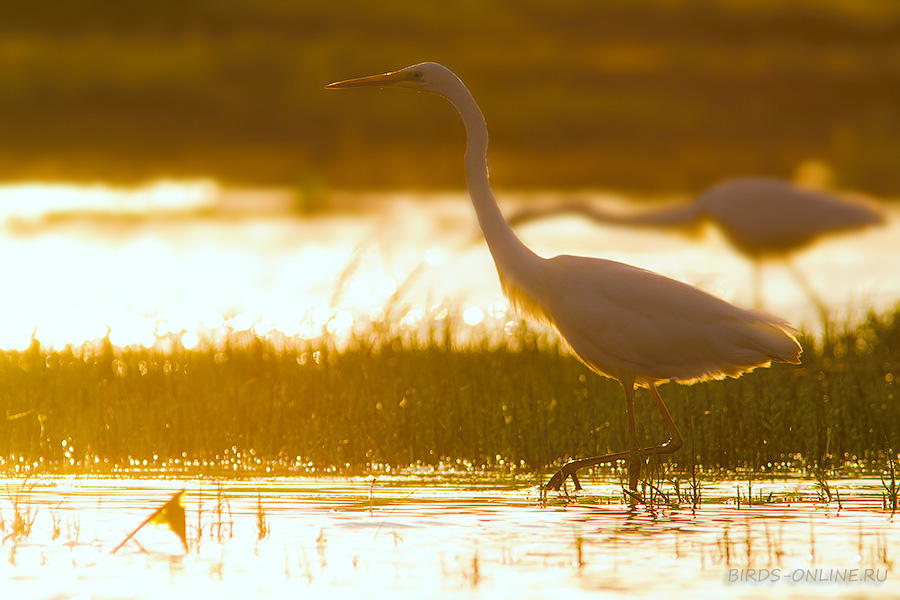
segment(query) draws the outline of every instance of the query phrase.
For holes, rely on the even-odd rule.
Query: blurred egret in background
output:
[[[885,223],[885,214],[878,205],[860,198],[843,197],[797,186],[782,180],[758,177],[734,179],[714,186],[689,203],[628,213],[610,210],[593,203],[573,202],[523,209],[511,216],[509,222],[513,226],[562,214],[576,214],[597,222],[631,226],[692,231],[704,222],[712,222],[722,231],[731,245],[754,264],[754,297],[757,308],[763,305],[761,270],[764,261],[782,260],[819,311],[823,323],[827,325],[828,313],[825,305],[790,259],[791,255],[808,247],[824,237]]]

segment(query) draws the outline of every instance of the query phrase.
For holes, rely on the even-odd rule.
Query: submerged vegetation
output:
[[[570,456],[590,456],[626,447],[625,417],[617,382],[595,375],[561,349],[555,335],[521,326],[504,331],[481,330],[465,342],[454,339],[452,319],[443,319],[421,336],[388,326],[353,336],[344,348],[329,336],[297,341],[234,332],[219,343],[200,344],[195,349],[118,348],[106,341],[97,346],[46,352],[36,341],[28,350],[0,352],[0,406],[6,418],[0,421],[0,458],[7,474],[54,472],[113,472],[131,469],[236,473],[351,472],[448,463],[468,468],[497,468],[530,471],[548,470]],[[888,315],[870,315],[864,323],[833,335],[824,343],[803,337],[803,363],[798,366],[778,364],[743,377],[688,386],[668,384],[660,389],[687,443],[670,461],[690,477],[698,469],[807,470],[823,481],[840,467],[876,470],[891,485],[900,418],[895,379],[900,368],[900,310]],[[662,441],[665,430],[645,392],[637,395],[639,437]]]

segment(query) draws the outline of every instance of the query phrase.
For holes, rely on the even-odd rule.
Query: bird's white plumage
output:
[[[646,270],[613,261],[571,256],[559,256],[550,260],[550,275],[554,282],[548,310],[552,322],[579,358],[596,370],[620,380],[648,383],[670,380],[686,382],[737,375],[774,360],[795,361],[800,348],[789,332],[791,326],[773,316],[736,307],[704,291]]]
[[[800,347],[787,324],[772,316],[740,309],[697,288],[630,265],[606,260],[565,255],[545,260],[531,251],[516,236],[498,208],[489,185],[486,155],[488,137],[483,115],[465,85],[449,69],[436,63],[423,63],[393,72],[330,84],[330,88],[367,87],[392,87],[436,93],[448,99],[462,116],[467,133],[465,164],[468,190],[505,293],[513,306],[523,315],[552,324],[583,362],[601,374],[617,378],[625,389],[627,410],[631,418],[634,384],[648,385],[672,435],[673,444],[656,447],[654,451],[675,451],[682,441],[653,384],[668,380],[688,382],[709,378],[735,376],[772,361],[799,362]],[[557,488],[571,475],[587,461],[593,464],[618,455],[570,462],[548,485]],[[631,419],[630,487],[635,490],[639,470],[638,452]]]

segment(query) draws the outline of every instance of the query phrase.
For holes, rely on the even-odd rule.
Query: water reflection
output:
[[[161,182],[130,191],[101,188],[10,186],[0,189],[0,253],[11,258],[0,267],[0,278],[9,292],[0,299],[0,349],[26,348],[34,336],[47,346],[58,347],[106,337],[117,345],[182,343],[188,347],[223,337],[225,331],[280,332],[287,336],[314,337],[326,332],[337,335],[390,320],[412,329],[456,313],[465,327],[490,327],[502,332],[510,322],[491,260],[482,244],[470,244],[477,230],[468,199],[460,195],[361,195],[343,203],[363,208],[301,219],[289,212],[289,194],[282,190],[252,192],[222,189],[210,182]],[[600,256],[648,268],[706,289],[740,305],[751,306],[753,293],[751,268],[732,252],[722,251],[724,240],[713,235],[703,243],[612,226],[596,227],[578,220],[563,218],[521,229],[522,240],[545,256],[566,253]],[[870,308],[890,308],[900,296],[893,263],[900,225],[895,217],[887,226],[865,235],[823,243],[796,260],[840,321],[852,319]],[[767,291],[767,309],[798,324],[816,327],[817,317],[787,273],[772,272]],[[506,194],[509,213],[535,198]],[[34,194],[46,199],[32,203]]]
[[[103,216],[136,217],[158,215],[189,214],[212,208],[218,193],[218,186],[214,181],[208,180],[185,182],[163,180],[152,182],[136,188],[117,188],[105,184],[79,185],[40,183],[13,184],[0,186],[0,224],[22,227],[38,225],[42,222],[69,217]]]
[[[127,588],[134,598],[195,596],[199,589],[228,598],[310,592],[340,597],[376,596],[453,597],[474,592],[500,598],[559,594],[571,596],[654,594],[677,587],[683,593],[756,595],[760,582],[748,579],[748,569],[778,571],[782,581],[766,581],[766,595],[825,594],[836,597],[885,597],[900,591],[891,560],[900,538],[889,514],[880,510],[879,481],[863,479],[831,482],[842,491],[842,503],[817,503],[813,481],[797,479],[755,482],[788,501],[763,502],[739,508],[728,500],[738,482],[711,483],[707,499],[697,510],[682,506],[629,508],[621,502],[621,484],[600,478],[586,483],[586,494],[576,501],[542,504],[532,482],[506,477],[498,480],[483,472],[478,477],[424,476],[206,481],[64,478],[33,481],[24,501],[37,512],[32,532],[26,539],[4,541],[5,559],[0,565],[5,590],[14,597],[100,596],[119,595]],[[186,555],[177,537],[164,529],[142,531],[113,556],[111,549],[155,507],[183,488],[188,490],[185,503],[190,550]],[[877,569],[880,582],[836,582],[834,572]],[[3,515],[13,512],[8,497],[0,499]],[[267,526],[265,535],[258,528],[260,512]],[[22,482],[7,482],[7,489],[22,489]]]

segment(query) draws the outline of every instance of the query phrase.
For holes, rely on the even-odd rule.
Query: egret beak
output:
[[[415,83],[417,80],[417,73],[405,70],[399,70],[382,74],[363,77],[345,80],[332,83],[326,86],[326,89],[338,89],[360,87],[394,87],[415,88]]]

